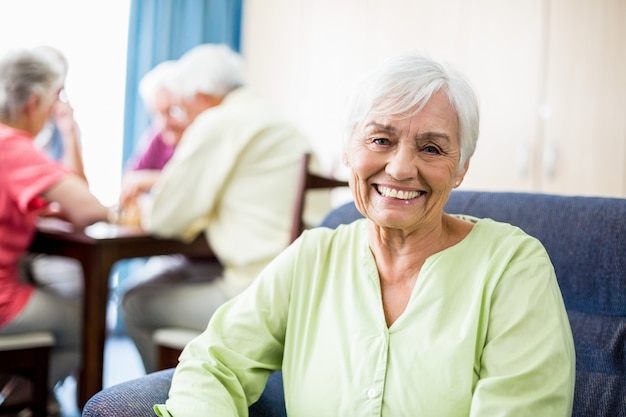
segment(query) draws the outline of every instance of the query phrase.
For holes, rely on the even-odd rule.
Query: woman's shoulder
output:
[[[305,252],[316,253],[331,251],[338,251],[344,253],[363,249],[368,247],[367,232],[367,225],[364,219],[359,219],[350,223],[340,224],[336,228],[332,228],[321,226],[305,230],[297,240],[300,250]]]
[[[464,240],[466,247],[479,247],[483,249],[490,248],[501,253],[504,251],[508,251],[519,254],[523,252],[527,254],[534,253],[543,255],[545,252],[543,245],[539,240],[518,226],[489,218],[477,218],[472,216],[462,215],[456,215],[467,221],[474,223],[472,230]]]
[[[478,227],[481,232],[485,233],[489,233],[497,235],[511,235],[509,234],[517,235],[515,234],[530,236],[522,229],[520,227],[510,223],[500,221],[490,218],[478,218],[470,216],[463,216],[464,220],[470,221],[474,223],[475,227]]]
[[[17,146],[33,147],[33,139],[27,133],[4,124],[0,123],[0,146],[6,148],[10,147]]]
[[[33,138],[24,132],[10,128],[4,130],[0,129],[0,157],[5,165],[18,166],[31,165],[35,166],[49,161],[50,165],[54,164],[52,160],[45,155],[44,152],[38,149],[34,145]]]
[[[328,238],[329,239],[341,239],[349,237],[356,237],[356,236],[367,232],[367,228],[366,219],[362,218],[346,223],[339,224],[335,227],[320,226],[305,230],[305,233],[316,239]]]
[[[520,227],[509,223],[496,220],[488,217],[482,218],[464,214],[451,214],[452,217],[471,223],[474,226],[478,226],[481,232],[498,233],[519,233],[526,234]]]

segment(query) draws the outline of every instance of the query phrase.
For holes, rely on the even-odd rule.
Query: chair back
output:
[[[54,343],[54,336],[48,332],[34,332],[30,333],[0,335],[0,374],[12,376],[18,375],[32,382],[32,395],[28,397],[22,402],[14,403],[9,405],[10,401],[5,402],[4,395],[8,397],[13,389],[13,380],[10,376],[4,386],[0,386],[0,415],[21,415],[22,410],[29,409],[33,416],[45,416],[48,396],[49,355],[51,347]]]
[[[331,189],[341,187],[348,187],[348,182],[325,177],[312,173],[309,169],[311,155],[307,153],[303,155],[301,162],[294,210],[293,214],[291,234],[290,239],[290,243],[294,241],[302,232],[305,228],[304,216],[306,192],[315,189]]]

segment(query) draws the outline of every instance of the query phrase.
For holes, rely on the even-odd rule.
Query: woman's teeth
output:
[[[411,199],[416,198],[421,194],[421,192],[415,191],[407,191],[399,190],[383,186],[377,186],[377,189],[380,194],[385,197],[401,199],[402,200],[407,200]]]

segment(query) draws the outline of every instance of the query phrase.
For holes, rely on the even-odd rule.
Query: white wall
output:
[[[22,0],[16,1],[0,0],[0,51],[16,47],[30,47],[45,44],[59,48],[67,57],[70,65],[66,87],[82,132],[85,169],[92,190],[104,204],[113,204],[117,201],[121,172],[121,163],[128,15],[130,10],[130,0],[114,0],[106,2],[96,2],[80,0]]]
[[[246,58],[250,84],[273,101],[308,134],[322,165],[320,169],[325,174],[342,176],[341,150],[342,132],[341,119],[344,102],[352,81],[358,76],[384,58],[407,49],[427,49],[430,54],[447,60],[462,55],[458,40],[467,29],[467,7],[460,7],[461,1],[453,0],[421,2],[427,6],[417,7],[415,2],[407,0],[316,0],[246,0],[245,5],[242,44],[242,52]]]
[[[623,120],[626,103],[626,47],[625,36],[626,2],[620,0],[373,0],[245,0],[242,51],[247,61],[250,84],[269,98],[309,135],[325,174],[346,176],[340,158],[343,136],[341,122],[344,100],[354,79],[381,60],[408,49],[418,49],[453,63],[466,74],[477,92],[481,105],[480,140],[461,188],[497,191],[528,191],[592,195],[626,196],[626,125]]]

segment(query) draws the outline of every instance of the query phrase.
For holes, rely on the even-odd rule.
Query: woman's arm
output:
[[[122,184],[119,202],[120,209],[124,209],[126,206],[135,204],[137,199],[141,194],[149,192],[158,179],[161,172],[160,170],[151,170],[143,169],[134,171],[130,170],[125,173],[122,180]]]
[[[500,280],[491,300],[489,315],[489,327],[487,337],[480,361],[479,378],[474,391],[470,417],[480,417],[489,415],[514,416],[569,417],[571,413],[575,375],[575,356],[572,336],[567,315],[552,266],[546,254],[539,254],[510,265]]]
[[[58,181],[43,192],[43,197],[50,202],[58,203],[61,216],[65,219],[78,227],[85,227],[99,221],[108,221],[110,218],[110,212],[108,208],[101,204],[99,200],[89,191],[87,184],[83,179],[74,174],[67,174]]]
[[[248,407],[260,397],[270,373],[281,368],[288,309],[296,256],[293,245],[281,254],[259,275],[251,286],[241,294],[220,307],[213,316],[206,331],[189,343],[182,353],[172,383],[166,404],[158,404],[154,408],[160,416],[193,417],[201,415],[212,415],[225,417],[247,415]]]
[[[61,102],[57,102],[53,109],[53,115],[56,127],[61,135],[63,143],[63,153],[60,162],[65,166],[71,169],[81,178],[87,182],[87,178],[84,171],[81,143],[80,132],[79,128],[75,121],[72,107],[67,103]]]

